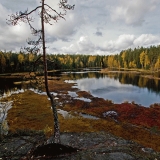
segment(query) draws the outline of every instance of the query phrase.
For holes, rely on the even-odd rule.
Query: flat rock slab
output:
[[[0,160],[2,159],[11,160],[19,160],[20,158],[24,156],[31,150],[43,141],[45,140],[44,136],[40,135],[30,135],[28,136],[19,136],[7,137],[0,142]]]
[[[132,141],[126,140],[112,135],[104,132],[99,132],[97,133],[63,133],[61,136],[61,140],[62,144],[71,146],[80,149],[80,151],[75,154],[67,158],[72,159],[79,159],[79,156],[81,160],[86,159],[99,160],[133,160],[137,159],[139,160],[144,159],[148,160],[149,159],[158,159],[156,160],[160,159],[160,154],[156,153],[153,149],[148,148],[144,148],[144,147]],[[68,160],[66,158],[62,158],[64,159]]]
[[[142,160],[156,160],[160,159],[160,153],[156,152],[150,148],[146,148],[134,142],[113,136],[113,135],[103,132],[96,133],[61,133],[61,144],[59,145],[55,144],[49,145],[44,144],[46,141],[45,137],[41,135],[22,136],[6,138],[0,143],[0,159],[13,160],[37,159],[42,160],[42,159],[59,160],[57,159],[66,160],[79,160],[77,159],[86,160],[137,160],[135,159]],[[41,155],[38,154],[33,156],[33,153],[36,153],[37,146],[42,146],[38,148],[44,153]],[[51,154],[51,150],[48,152],[43,152],[48,147],[53,149],[53,154]],[[73,152],[66,153],[67,149],[73,149]],[[48,158],[47,153],[51,155]],[[58,151],[62,150],[62,152]],[[55,154],[58,153],[60,154]]]

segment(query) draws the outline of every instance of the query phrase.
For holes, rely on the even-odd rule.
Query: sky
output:
[[[108,55],[117,54],[126,49],[131,48],[133,49],[141,46],[146,47],[153,45],[160,45],[160,17],[159,19],[160,11],[160,0],[68,0],[68,4],[75,4],[74,10],[67,11],[65,19],[60,19],[57,23],[53,21],[52,25],[45,24],[45,26],[47,53],[54,54],[78,54],[101,55]],[[40,5],[40,0],[0,0],[0,50],[12,51],[19,52],[21,47],[27,46],[27,39],[35,39],[31,33],[29,26],[25,23],[20,23],[16,26],[8,25],[6,19],[9,19],[9,15],[16,13],[16,12],[28,10],[29,11],[35,8]],[[49,4],[53,8],[60,12],[58,6],[59,0],[45,0],[45,3]],[[31,16],[35,18],[34,19],[33,26],[38,29],[40,28],[40,20],[38,17],[38,11]]]

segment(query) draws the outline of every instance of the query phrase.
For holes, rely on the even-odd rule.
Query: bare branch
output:
[[[29,15],[33,12],[42,7],[43,6],[37,6],[37,7],[28,13],[26,14]]]
[[[38,53],[40,50],[40,46],[42,42],[42,40],[41,35],[37,41],[35,41],[28,39],[27,43],[29,44],[27,45],[32,45],[32,47],[24,47],[25,50],[30,53]]]
[[[62,14],[61,12],[59,13],[48,5],[47,4],[43,4],[46,6],[58,15],[58,17],[65,19],[66,18],[62,17],[66,15],[66,12]],[[53,18],[57,16],[52,17],[54,16],[49,17],[52,18],[54,21],[55,19],[56,18]],[[46,13],[48,14],[47,11]]]
[[[40,8],[42,7],[40,6],[37,7],[29,12],[28,13],[28,8],[26,11],[22,12],[23,11],[17,12],[15,13],[17,14],[13,14],[11,15],[9,20],[8,21],[9,23],[7,24],[16,25],[17,25],[19,21],[27,23],[28,21],[32,21],[32,18],[27,16],[31,15],[34,11],[35,11]]]
[[[32,47],[34,48],[28,47],[24,47],[25,50],[30,53],[38,53],[40,50],[40,48],[36,46]]]
[[[37,41],[30,40],[30,39],[26,42],[30,45],[38,45],[43,42],[42,41],[41,35]]]
[[[31,33],[36,36],[39,35],[41,35],[42,31],[43,30],[38,30],[34,28],[31,24],[29,19],[27,17],[27,20],[31,30]]]
[[[53,24],[49,22],[51,21],[52,20],[53,20],[57,22],[58,21],[59,15],[51,16],[53,15],[49,14],[45,9],[44,12],[44,21],[45,23],[49,23],[51,25]]]
[[[73,7],[76,5],[70,5],[66,4],[67,2],[67,0],[60,0],[59,7],[63,9],[64,13],[59,12],[61,13],[59,13],[54,9],[47,4],[43,4],[46,6],[57,15],[53,16],[52,15],[48,13],[46,9],[44,11],[44,15],[45,13],[44,19],[45,23],[49,23],[51,25],[53,25],[49,22],[51,21],[51,19],[56,21],[57,23],[58,18],[61,18],[65,20],[64,16],[66,15],[66,10],[70,10],[75,8]]]

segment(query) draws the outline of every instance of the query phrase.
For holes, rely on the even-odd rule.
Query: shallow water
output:
[[[77,92],[74,92],[68,91],[68,94],[75,99],[81,100],[85,102],[91,102],[91,100],[87,98],[79,97],[78,96],[76,93]]]

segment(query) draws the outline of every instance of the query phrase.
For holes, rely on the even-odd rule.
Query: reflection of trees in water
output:
[[[11,92],[13,92],[21,90],[25,90],[31,88],[36,88],[36,84],[34,83],[25,83],[25,81],[21,78],[1,78],[0,81],[1,82],[0,85],[0,96],[1,96],[5,95],[3,94],[10,95]],[[19,84],[14,84],[14,82],[19,82]]]
[[[156,84],[154,79],[149,79],[151,80],[147,82],[147,87],[149,90],[149,91],[153,92],[153,91],[157,93],[158,94],[160,94],[160,80],[158,84]]]
[[[111,72],[106,74],[102,74],[98,72],[82,72],[77,74],[76,72],[68,75],[71,79],[75,79],[90,78],[97,78],[97,79],[106,77],[106,76],[112,79],[117,80],[122,84],[128,84],[128,85],[130,84],[134,86],[137,86],[141,88],[147,88],[148,90],[152,92],[157,92],[155,93],[160,94],[160,80],[155,79],[151,79],[144,77],[137,75],[139,74],[129,73],[118,73],[114,72],[116,73]]]
[[[160,80],[155,79],[151,79],[137,75],[129,73],[130,74],[126,73],[120,73],[116,74],[119,79],[119,82],[123,84],[133,84],[131,85],[137,86],[141,88],[147,88],[149,91],[153,92],[157,92],[155,93],[160,94]]]
[[[159,83],[159,80],[158,79],[154,79],[156,87],[158,87]]]
[[[16,87],[18,89],[21,89],[21,85],[18,85],[16,86],[12,83],[15,81],[21,81],[22,79],[7,78],[0,78],[0,95],[4,95],[3,94],[8,92],[12,90]]]
[[[97,78],[97,79],[105,77],[106,76],[97,72],[83,72],[75,73],[77,72],[73,73],[75,72],[71,73],[68,75],[71,79],[76,79],[89,78]]]
[[[158,94],[160,94],[160,80],[155,79],[151,79],[144,77],[138,75],[133,73],[114,73],[102,74],[98,72],[83,72],[75,73],[77,72],[72,72],[67,75],[70,79],[74,79],[91,78],[97,78],[97,79],[106,77],[106,76],[112,79],[117,80],[122,84],[132,84],[133,86],[137,86],[141,88],[146,88],[151,92],[155,92]],[[36,84],[35,83],[31,83],[27,84],[23,83],[19,85],[14,85],[13,82],[16,81],[22,81],[22,79],[0,79],[1,83],[0,84],[0,95],[2,95],[7,92],[13,90],[11,91],[17,90],[21,90],[21,89],[25,90],[31,88],[37,88]],[[53,73],[52,75],[50,76],[53,76]],[[55,75],[55,72],[54,74]]]

